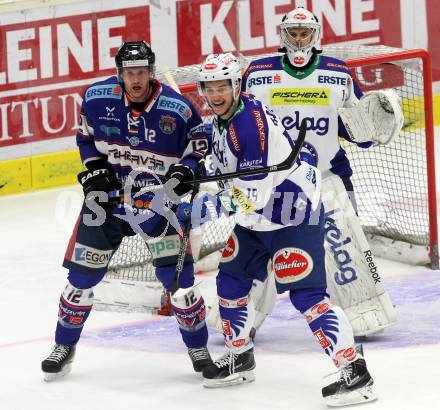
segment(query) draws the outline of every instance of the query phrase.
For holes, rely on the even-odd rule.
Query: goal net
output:
[[[405,121],[400,135],[390,144],[363,149],[341,140],[341,144],[348,154],[353,171],[353,184],[355,189],[360,221],[375,254],[405,262],[430,265],[434,268],[438,268],[438,258],[432,108],[430,61],[428,54],[422,50],[404,50],[382,46],[333,46],[323,47],[325,55],[345,60],[353,75],[364,92],[386,88],[394,88],[401,97]],[[96,289],[95,307],[108,309],[163,309],[162,314],[167,312],[167,296],[154,274],[151,256],[143,240],[138,236],[125,239],[111,260],[109,271],[104,280]],[[208,270],[216,267],[223,247],[234,225],[234,219],[223,217],[215,221],[207,223],[192,232],[191,242],[196,262],[196,270]],[[205,121],[209,121],[211,113],[203,98],[199,96],[195,82],[199,66],[195,65],[171,70],[171,74],[186,98],[191,101]],[[240,56],[243,69],[254,59],[262,56]],[[159,71],[158,79],[166,83],[166,78]]]

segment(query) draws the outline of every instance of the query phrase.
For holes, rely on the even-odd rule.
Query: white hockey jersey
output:
[[[320,197],[320,173],[315,167],[303,162],[297,161],[295,165],[289,170],[233,179],[225,184],[225,188],[231,189],[235,202],[242,203],[246,209],[246,213],[238,212],[237,223],[255,230],[268,231],[279,229],[285,226],[299,224],[316,210]],[[213,122],[212,145],[212,166],[215,174],[220,174],[263,167],[278,164],[287,158],[292,151],[294,144],[281,125],[279,118],[258,100],[242,94],[240,104],[234,116],[225,122],[216,116]]]
[[[307,70],[293,70],[286,62],[286,56],[275,56],[252,61],[243,77],[242,91],[253,94],[277,114],[280,118],[282,124],[293,139],[295,139],[302,119],[307,118],[307,134],[302,154],[302,158],[317,166],[323,173],[328,170],[340,176],[346,175],[351,176],[352,172],[344,150],[340,147],[338,135],[352,142],[343,124],[338,115],[338,108],[354,106],[363,94],[352,78],[346,64],[342,61],[329,57],[317,55],[312,65]],[[370,147],[371,142],[356,144],[365,148]]]

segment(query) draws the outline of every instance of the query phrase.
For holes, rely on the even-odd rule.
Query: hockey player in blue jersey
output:
[[[86,199],[76,224],[65,255],[63,266],[68,269],[68,282],[60,298],[58,320],[55,335],[55,345],[49,357],[42,362],[42,369],[47,381],[69,372],[84,324],[91,311],[93,303],[93,288],[105,276],[109,261],[124,237],[138,233],[156,242],[150,247],[157,276],[167,290],[172,290],[179,245],[178,226],[169,223],[162,213],[162,207],[150,210],[149,206],[155,196],[147,192],[122,204],[113,204],[105,195],[116,189],[134,187],[139,188],[173,179],[177,196],[188,193],[192,188],[184,182],[193,178],[199,163],[207,151],[207,140],[202,121],[196,110],[184,97],[154,78],[155,55],[146,41],[123,43],[116,56],[117,75],[92,85],[85,90],[77,141],[82,161],[87,169],[78,175],[78,180],[82,185]],[[208,334],[204,319],[205,305],[199,290],[194,284],[192,255],[188,251],[180,277],[179,286],[185,292],[179,292],[180,298],[171,297],[172,307],[195,371],[199,372],[212,361],[206,347]],[[101,215],[104,208],[104,219],[99,223],[90,222],[91,209],[96,210],[94,198],[100,206],[95,215]],[[161,253],[157,249],[167,249]]]
[[[329,385],[322,390],[328,401],[336,402],[342,390],[344,404],[373,400],[372,379],[366,368],[365,361],[355,349],[353,333],[347,318],[341,308],[332,304],[327,293],[324,257],[323,210],[320,200],[320,172],[308,163],[298,161],[292,168],[284,171],[237,178],[224,184],[225,191],[218,193],[219,201],[213,199],[216,206],[220,203],[237,210],[237,223],[223,251],[217,278],[217,289],[222,326],[227,353],[203,370],[204,387],[222,387],[254,381],[253,370],[255,366],[253,343],[250,333],[254,318],[253,300],[249,296],[254,279],[264,280],[267,275],[267,266],[271,259],[278,293],[288,292],[293,306],[303,314],[311,330],[324,350],[347,377],[345,385]],[[212,143],[212,164],[216,174],[248,170],[281,163],[291,153],[294,144],[278,118],[263,104],[252,96],[240,93],[241,66],[231,53],[210,55],[201,66],[198,85],[199,89],[214,113]],[[179,205],[179,216],[184,219],[188,209],[203,209],[203,197],[196,206]]]

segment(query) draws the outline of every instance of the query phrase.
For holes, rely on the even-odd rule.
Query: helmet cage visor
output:
[[[289,48],[293,51],[301,50],[306,51],[318,45],[320,41],[320,24],[311,22],[305,23],[292,23],[286,22],[280,24],[280,35],[282,44],[284,47]],[[303,33],[306,31],[299,32],[301,33],[295,37],[294,35],[295,31],[291,29],[308,29],[309,31],[306,36],[303,37]]]

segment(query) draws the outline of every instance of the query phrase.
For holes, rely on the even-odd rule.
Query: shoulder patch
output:
[[[262,116],[261,111],[257,110],[252,110],[252,114],[256,123],[257,128],[259,137],[259,143],[260,151],[262,154],[265,150],[266,136],[266,131],[264,122]]]
[[[250,74],[251,71],[259,70],[272,69],[274,66],[273,62],[268,64],[260,64],[250,65],[247,70]]]
[[[121,99],[122,94],[122,90],[120,86],[115,84],[116,85],[98,85],[88,88],[85,94],[85,101],[87,102],[94,99],[102,98],[106,98]]]
[[[343,64],[340,64],[328,61],[324,63],[326,67],[334,68],[342,70],[347,70],[348,72],[348,68],[347,65]]]
[[[240,152],[240,145],[238,140],[236,131],[235,127],[233,123],[230,123],[229,127],[228,128],[230,138],[234,147],[237,152]]]
[[[165,96],[161,95],[158,101],[157,106],[158,109],[170,111],[177,113],[186,123],[191,116],[192,116],[192,112],[189,106],[183,101],[178,99]]]

